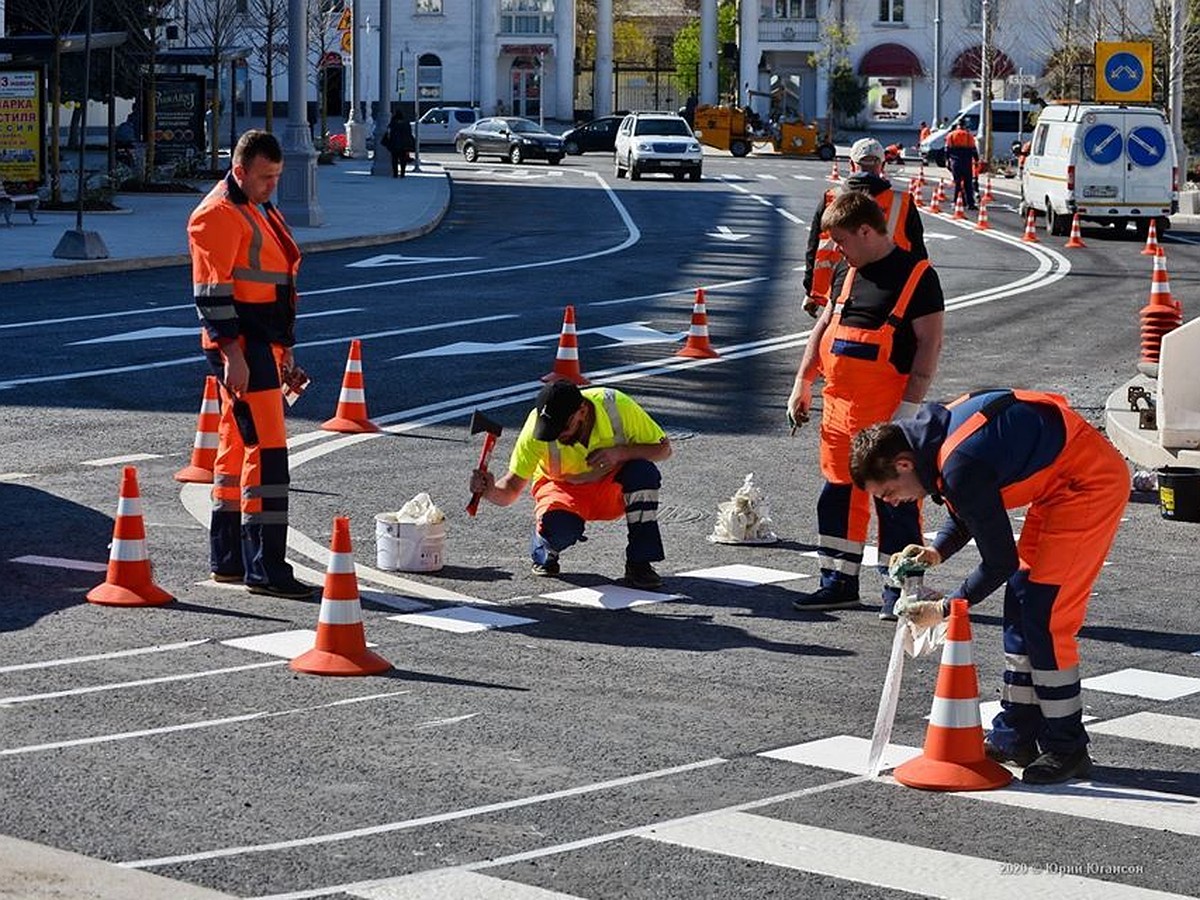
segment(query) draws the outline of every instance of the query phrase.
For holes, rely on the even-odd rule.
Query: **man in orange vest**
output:
[[[955,182],[955,204],[961,198],[968,209],[976,209],[974,190],[976,172],[975,168],[979,161],[979,155],[974,135],[960,122],[946,137],[946,151],[947,163]]]
[[[863,427],[909,412],[924,398],[936,371],[942,339],[944,299],[939,280],[928,261],[897,246],[888,235],[883,212],[869,195],[852,190],[838,196],[824,213],[821,225],[830,234],[850,265],[835,302],[829,302],[809,337],[787,405],[793,422],[805,421],[812,406],[813,384],[819,373],[824,377],[820,462],[825,481],[817,505],[818,549],[821,577],[818,591],[798,597],[793,606],[802,612],[859,606],[859,577],[870,518],[871,498],[852,483],[848,466],[851,437]],[[887,555],[921,539],[920,512],[916,503],[895,507],[876,502],[880,552]],[[883,586],[880,618],[894,619],[893,608],[900,592],[894,587]]]
[[[1129,494],[1129,467],[1109,442],[1055,394],[993,389],[967,395],[947,405],[925,404],[910,418],[870,427],[854,438],[849,468],[857,486],[890,505],[919,501],[928,495],[951,513],[930,546],[913,545],[901,553],[927,566],[937,565],[974,539],[982,561],[946,599],[903,604],[897,611],[920,627],[935,625],[949,613],[949,599],[962,598],[973,606],[1006,584],[1003,613],[1004,682],[1000,706],[984,745],[990,758],[1024,767],[1023,781],[1033,784],[1057,783],[1089,774],[1088,737],[1083,725],[1077,634],[1083,623],[1089,597],[1113,541]],[[1007,510],[1028,506],[1019,541],[1015,540]]]
[[[231,170],[196,207],[187,223],[195,302],[202,327],[201,338],[205,355],[223,390],[215,467],[210,532],[211,577],[217,582],[244,582],[251,593],[297,599],[311,597],[312,589],[296,580],[286,558],[289,475],[281,380],[304,381],[292,355],[297,293],[295,280],[302,255],[280,213],[270,202],[283,168],[283,153],[275,135],[252,129],[242,135],[233,151]]]
[[[867,192],[885,212],[888,233],[901,249],[913,251],[921,260],[929,257],[923,238],[923,225],[919,211],[905,192],[896,192],[883,174],[885,151],[879,141],[864,137],[853,144],[850,152],[851,174],[846,180],[845,189]],[[841,254],[828,234],[820,226],[822,214],[841,191],[830,189],[825,192],[812,220],[806,253],[806,268],[803,280],[805,294],[804,309],[815,318],[840,285]]]

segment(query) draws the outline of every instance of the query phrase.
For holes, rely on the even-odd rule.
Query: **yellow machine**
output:
[[[757,132],[751,127],[746,109],[738,107],[701,105],[696,108],[694,116],[694,133],[703,144],[729,151],[735,157],[747,156],[755,142],[769,142],[777,153],[792,156],[816,156],[825,161],[831,161],[836,154],[835,146],[821,138],[815,125],[807,125],[801,122],[784,122],[774,128]]]

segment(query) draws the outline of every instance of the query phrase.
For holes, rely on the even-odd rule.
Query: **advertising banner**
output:
[[[155,120],[153,128],[155,136],[155,158],[158,163],[172,163],[202,155],[205,150],[206,77],[202,75],[184,74],[158,74],[155,80]]]
[[[0,180],[7,182],[39,184],[45,180],[44,113],[43,101],[44,67],[25,64],[2,64],[0,68]]]
[[[912,119],[911,107],[912,79],[908,77],[868,77],[868,108],[871,121],[875,123],[911,123]]]

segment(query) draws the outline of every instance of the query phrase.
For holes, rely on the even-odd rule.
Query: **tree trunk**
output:
[[[274,81],[272,69],[273,67],[273,55],[269,50],[267,58],[265,77],[265,129],[268,133],[273,131],[273,123]]]
[[[50,152],[51,172],[51,201],[59,204],[62,198],[61,185],[60,134],[61,70],[61,54],[58,48],[59,42],[56,37],[54,51],[52,57],[51,86],[51,148]]]
[[[214,58],[212,66],[213,80],[213,88],[211,104],[210,143],[210,168],[213,173],[218,172],[220,115],[220,65],[219,58]]]

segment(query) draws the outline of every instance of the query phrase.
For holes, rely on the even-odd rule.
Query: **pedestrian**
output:
[[[680,109],[680,114],[691,128],[695,128],[695,112],[698,105],[698,98],[693,91],[686,99],[684,106]]]
[[[663,583],[651,563],[665,559],[657,518],[660,472],[656,464],[672,455],[671,443],[660,426],[630,397],[615,389],[594,387],[581,389],[569,381],[556,380],[541,389],[512,450],[508,471],[498,479],[483,468],[472,472],[470,489],[497,506],[510,506],[531,480],[536,520],[531,540],[532,574],[556,577],[560,571],[559,554],[583,538],[586,522],[626,518],[628,534],[624,580],[629,586],[644,589],[660,588]]]
[[[923,235],[923,223],[918,209],[907,192],[895,192],[883,173],[886,152],[880,142],[871,138],[863,138],[853,144],[850,151],[851,173],[841,190],[855,190],[868,193],[885,213],[888,233],[894,242],[903,249],[910,250],[920,259],[929,258]],[[805,294],[803,309],[815,318],[840,286],[834,276],[839,274],[840,252],[826,230],[821,227],[823,213],[841,191],[832,187],[824,193],[811,222],[806,253],[806,267],[802,282]]]
[[[415,148],[415,142],[410,123],[401,109],[396,109],[393,113],[387,127],[384,137],[384,146],[390,152],[392,177],[404,177],[407,165],[411,158],[410,154]]]
[[[1129,470],[1121,454],[1058,395],[1028,391],[990,389],[961,397],[947,405],[925,404],[913,417],[870,427],[854,438],[850,466],[856,485],[888,503],[908,503],[929,496],[951,513],[929,546],[914,545],[901,552],[931,567],[942,563],[973,538],[982,560],[947,599],[904,604],[900,613],[921,627],[936,624],[948,615],[950,599],[961,598],[974,606],[1004,584],[1003,627],[1004,672],[1001,707],[984,742],[988,757],[1024,767],[1023,780],[1031,784],[1057,783],[1090,774],[1088,737],[1083,725],[1077,634],[1084,622],[1089,596],[1114,539],[1129,493]],[[1007,510],[1028,506],[1019,539],[1015,539]]]
[[[931,135],[931,130],[926,121],[922,120],[919,125],[918,144],[923,142]]]
[[[830,233],[849,266],[836,299],[826,305],[809,338],[788,401],[789,416],[796,422],[807,420],[812,406],[813,385],[819,373],[824,375],[823,406],[820,428],[820,465],[825,481],[817,503],[818,556],[821,573],[819,589],[796,599],[793,606],[802,612],[859,606],[859,579],[870,516],[871,498],[853,484],[848,466],[851,437],[863,427],[909,413],[923,400],[935,374],[942,341],[944,301],[940,280],[927,260],[897,246],[887,232],[887,222],[878,204],[864,192],[850,191],[839,195],[823,213],[821,227]],[[921,540],[920,511],[916,502],[893,507],[876,502],[880,552],[885,555]],[[893,619],[898,588],[882,586],[880,618]]]
[[[976,172],[979,156],[974,135],[960,121],[946,137],[945,148],[947,163],[954,180],[956,206],[961,198],[967,209],[977,209],[975,198],[974,188]]]
[[[201,338],[206,358],[221,385],[222,399],[214,477],[210,538],[210,564],[214,582],[244,582],[251,593],[297,599],[311,597],[312,589],[296,580],[286,558],[289,474],[281,379],[297,384],[305,379],[293,356],[297,293],[296,282],[301,254],[282,216],[271,202],[283,168],[283,153],[277,137],[263,130],[249,130],[240,137],[233,151],[231,168],[194,210],[187,222],[195,302],[202,327]]]

